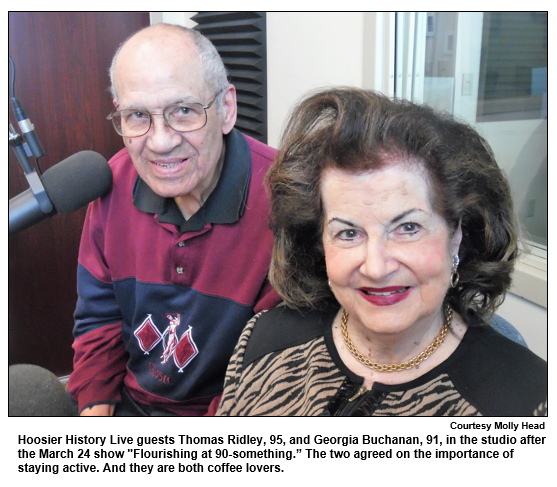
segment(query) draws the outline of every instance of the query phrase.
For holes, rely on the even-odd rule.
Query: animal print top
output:
[[[363,379],[350,371],[341,361],[333,342],[331,330],[336,309],[325,312],[314,311],[302,314],[282,306],[255,316],[244,329],[228,368],[223,396],[217,415],[228,416],[533,416],[546,414],[547,382],[547,363],[526,348],[504,337],[491,328],[469,328],[455,352],[444,362],[422,376],[405,384],[389,385],[375,383],[370,391],[359,394]]]

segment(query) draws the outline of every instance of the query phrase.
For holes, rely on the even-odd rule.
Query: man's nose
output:
[[[147,140],[146,144],[149,149],[156,153],[161,154],[170,153],[175,148],[181,144],[183,139],[179,133],[178,133],[167,124],[162,114],[151,114],[152,121],[151,126],[147,135]]]

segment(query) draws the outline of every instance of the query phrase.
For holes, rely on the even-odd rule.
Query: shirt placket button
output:
[[[179,275],[183,275],[184,273],[184,268],[180,266],[177,266],[176,269],[177,274]],[[182,248],[185,247],[185,241],[181,241],[178,243],[178,247]]]

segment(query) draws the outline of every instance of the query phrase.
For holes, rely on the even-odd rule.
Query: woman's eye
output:
[[[358,231],[354,229],[349,229],[341,231],[336,236],[344,240],[351,240],[355,239],[358,235]]]
[[[398,229],[400,233],[408,235],[412,235],[416,233],[420,230],[421,226],[415,223],[409,222],[403,224],[398,227]]]

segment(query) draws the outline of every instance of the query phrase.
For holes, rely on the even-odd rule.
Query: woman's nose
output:
[[[373,281],[378,283],[384,280],[397,270],[400,265],[393,252],[393,243],[379,239],[369,239],[365,248],[362,257],[362,262],[360,268],[360,272]]]

